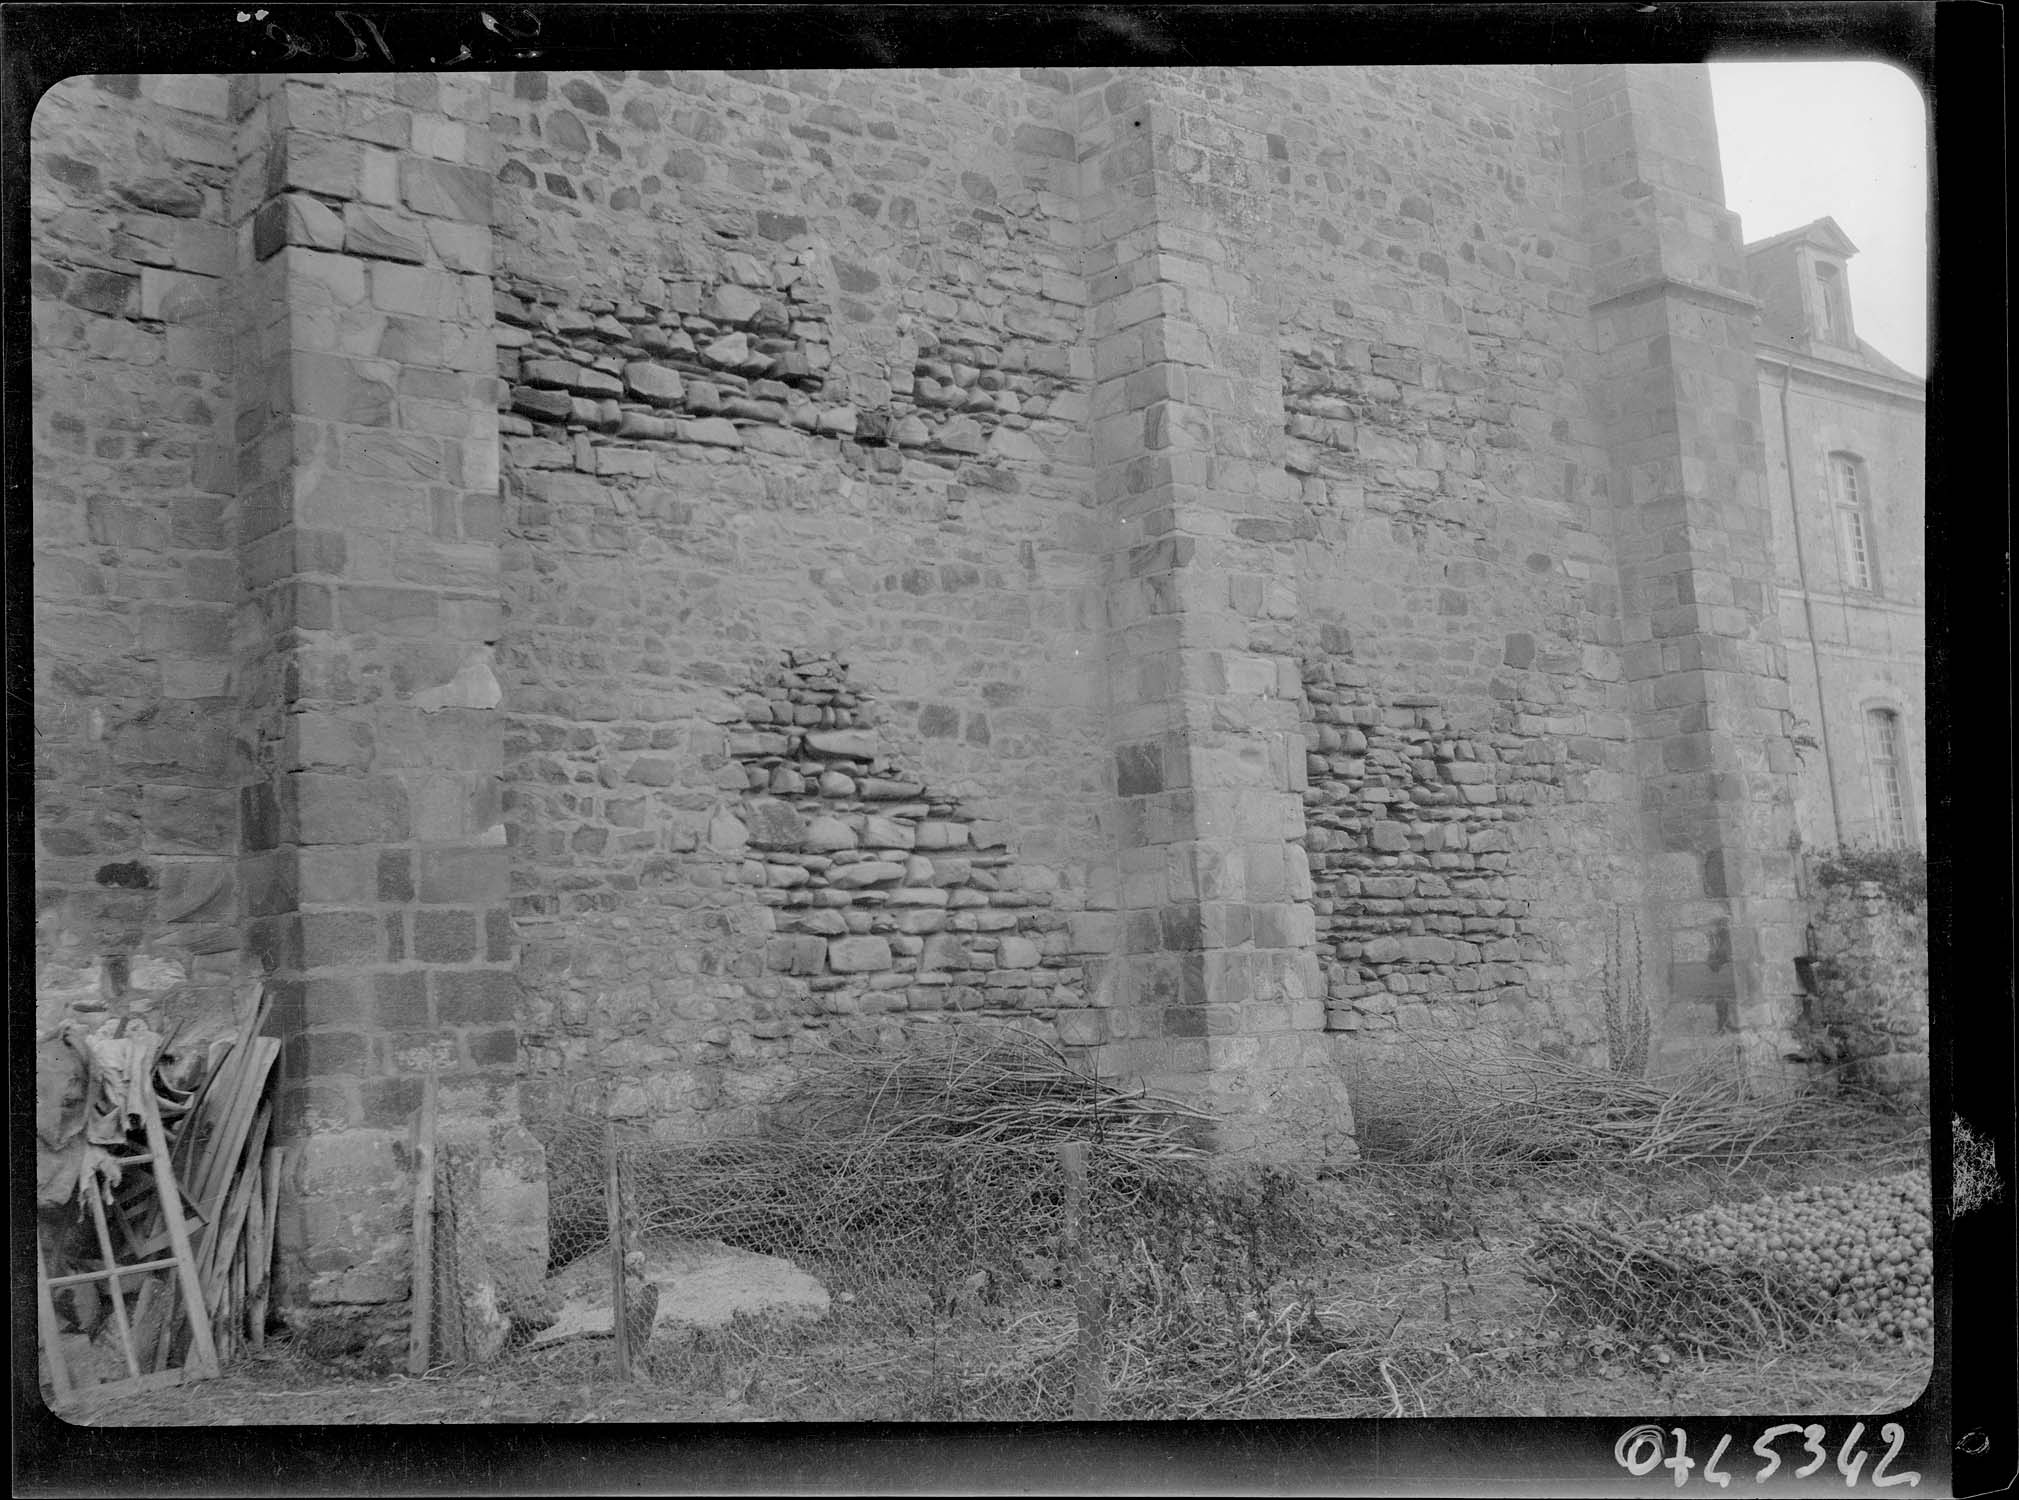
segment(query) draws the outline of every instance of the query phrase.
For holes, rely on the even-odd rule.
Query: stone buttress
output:
[[[1656,1015],[1657,1055],[1678,1056],[1718,1033],[1746,1035],[1769,1063],[1784,1051],[1793,1003],[1792,958],[1800,950],[1786,665],[1776,610],[1752,328],[1758,304],[1750,294],[1737,217],[1724,208],[1708,76],[1701,67],[1570,68],[1594,284],[1591,311],[1602,379],[1597,396],[1611,458],[1610,480],[1649,881],[1648,904],[1665,1002]]]
[[[492,650],[503,626],[498,591],[498,470],[491,301],[486,75],[316,76],[242,81],[237,196],[243,287],[239,341],[239,554],[258,670],[247,672],[246,720],[261,774],[246,788],[242,818],[252,943],[267,961],[284,1048],[283,1131],[294,1150],[279,1239],[286,1298],[295,1305],[367,1307],[406,1300],[411,1211],[406,1134],[429,1073],[439,1077],[442,1140],[481,1152],[486,1230],[495,1253],[537,1268],[545,1259],[544,1171],[538,1146],[517,1125],[518,990],[499,788],[501,737]]]
[[[1280,460],[1284,419],[1258,197],[1267,190],[1242,143],[1216,127],[1207,104],[1157,69],[1117,77],[1096,69],[1079,84],[1082,205],[1095,383],[1092,413],[1096,498],[1107,532],[1106,640],[1122,902],[1118,986],[1109,1020],[1108,1065],[1180,1092],[1196,1092],[1223,1117],[1222,1148],[1305,1155],[1350,1147],[1351,1119],[1327,1034],[1305,855],[1298,666],[1274,623],[1294,614],[1294,592],[1272,573],[1266,546],[1296,489]]]

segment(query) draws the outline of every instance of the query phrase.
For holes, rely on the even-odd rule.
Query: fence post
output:
[[[1059,1145],[1058,1156],[1064,1179],[1065,1226],[1062,1247],[1075,1295],[1078,1333],[1075,1368],[1073,1415],[1077,1421],[1101,1418],[1105,1397],[1105,1362],[1103,1300],[1087,1235],[1088,1199],[1088,1151],[1085,1142],[1069,1142]]]
[[[426,1375],[433,1352],[434,1294],[435,1290],[436,1142],[438,1102],[436,1076],[432,1071],[425,1077],[423,1101],[414,1126],[415,1188],[411,1284],[409,1374]]]
[[[620,1199],[620,1176],[614,1123],[606,1117],[604,1124],[604,1147],[606,1170],[606,1195],[612,1286],[612,1315],[615,1359],[620,1379],[631,1380],[632,1372],[629,1343],[622,1206]]]

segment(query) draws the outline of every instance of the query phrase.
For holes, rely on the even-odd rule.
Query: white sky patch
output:
[[[1860,249],[1846,267],[1857,334],[1916,376],[1926,373],[1929,283],[1927,244],[1928,202],[1927,113],[1920,92],[1906,74],[1881,62],[1713,62],[1709,68],[1717,119],[1727,207],[1740,214],[1745,241],[1752,242],[1830,215]]]

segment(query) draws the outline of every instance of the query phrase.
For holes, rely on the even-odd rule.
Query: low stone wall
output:
[[[1928,918],[1926,902],[1890,893],[1876,880],[1848,884],[1811,884],[1809,896],[1814,987],[1808,1010],[1813,1052],[1840,1070],[1846,1081],[1904,1102],[1926,1098],[1929,1085],[1928,966]]]

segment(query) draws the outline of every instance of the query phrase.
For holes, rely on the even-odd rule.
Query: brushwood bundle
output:
[[[1097,1076],[1042,1039],[1003,1027],[952,1027],[884,1049],[867,1038],[849,1035],[804,1058],[795,1085],[774,1104],[766,1130],[753,1136],[685,1144],[626,1141],[622,1149],[637,1173],[643,1228],[648,1235],[704,1240],[820,1264],[830,1274],[856,1283],[870,1263],[880,1276],[962,1239],[1005,1262],[1040,1251],[1057,1234],[1060,1209],[1056,1148],[1070,1140],[1088,1144],[1090,1179],[1109,1206],[1125,1202],[1158,1174],[1202,1155],[1187,1133],[1211,1118],[1193,1106]],[[584,1195],[584,1217],[598,1211]]]
[[[1831,1306],[1828,1291],[1787,1266],[1752,1260],[1707,1260],[1678,1249],[1661,1226],[1610,1223],[1594,1218],[1565,1218],[1544,1223],[1532,1249],[1536,1279],[1556,1292],[1553,1313],[1571,1326],[1607,1326],[1690,1351],[1756,1354],[1788,1348],[1826,1325]]]
[[[1201,1153],[1185,1139],[1185,1128],[1212,1119],[1192,1106],[1099,1076],[1075,1064],[1060,1049],[1039,1037],[1008,1028],[973,1026],[929,1032],[899,1049],[883,1050],[865,1037],[850,1035],[814,1055],[774,1114],[773,1136],[786,1141],[847,1141],[868,1145],[957,1142],[976,1149],[1049,1153],[1066,1140],[1090,1140],[1112,1159],[1148,1166],[1196,1157]]]
[[[1643,1166],[1712,1164],[1732,1168],[1811,1140],[1829,1110],[1822,1100],[1803,1094],[1769,1090],[1732,1059],[1706,1059],[1680,1075],[1643,1079],[1508,1043],[1445,1053],[1421,1046],[1395,1056],[1360,1080],[1354,1103],[1388,1153],[1417,1161],[1604,1162]]]

